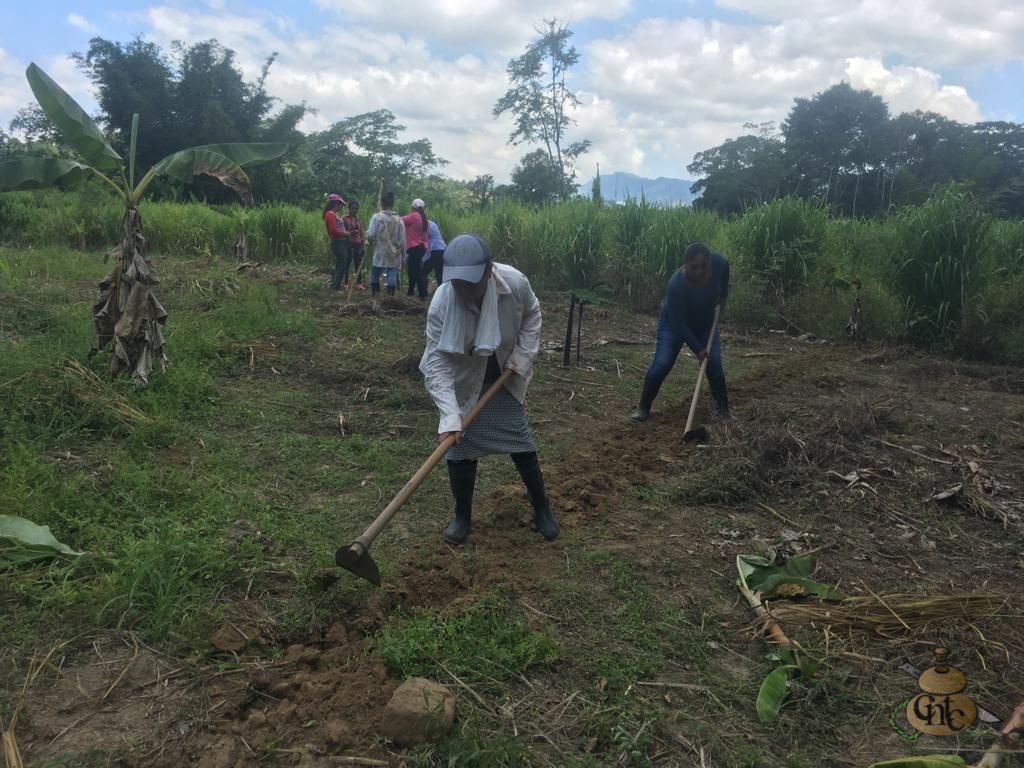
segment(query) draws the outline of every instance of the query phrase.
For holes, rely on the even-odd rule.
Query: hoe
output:
[[[707,444],[710,439],[709,431],[705,426],[699,426],[694,429],[693,423],[701,389],[708,363],[708,356],[701,363],[683,437],[684,442],[695,442],[699,444]],[[714,317],[705,351],[709,354],[711,349],[719,317],[720,306],[716,306]]]
[[[361,536],[349,546],[337,549],[335,557],[336,565],[377,586],[381,585],[379,568],[370,555],[369,550],[373,542],[415,490],[455,443],[455,437],[451,436],[438,445],[429,457]],[[488,390],[483,395],[463,419],[462,425],[464,430],[469,426],[493,395],[502,388],[515,371],[507,368]]]

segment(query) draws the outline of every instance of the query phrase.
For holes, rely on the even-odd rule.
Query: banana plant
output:
[[[120,243],[109,255],[118,256],[112,270],[100,284],[101,298],[94,308],[96,346],[91,354],[112,346],[111,374],[129,373],[138,387],[146,386],[155,360],[165,369],[167,362],[161,328],[166,322],[167,314],[152,290],[159,282],[155,269],[145,254],[145,241],[138,205],[155,178],[163,176],[188,184],[198,175],[210,175],[238,194],[245,205],[252,204],[251,182],[244,169],[282,156],[288,147],[279,143],[230,143],[195,146],[166,156],[136,181],[136,154],[139,114],[133,116],[127,164],[77,102],[33,62],[27,69],[26,77],[41,108],[59,129],[82,161],[53,158],[30,158],[0,163],[0,191],[30,190],[55,187],[70,188],[94,178],[124,202],[123,233]]]

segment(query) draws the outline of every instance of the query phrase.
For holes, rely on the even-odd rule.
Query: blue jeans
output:
[[[646,374],[646,379],[656,387],[659,387],[674,365],[684,343],[683,336],[674,332],[666,322],[659,321],[654,359]],[[722,363],[720,336],[720,329],[716,328],[709,355],[707,374],[710,383],[724,380],[724,369]],[[706,336],[697,339],[706,343]],[[701,349],[691,349],[696,355]]]
[[[379,291],[380,279],[383,273],[387,280],[387,284],[389,288],[395,288],[397,281],[397,268],[372,266],[371,269],[371,286],[377,286]]]

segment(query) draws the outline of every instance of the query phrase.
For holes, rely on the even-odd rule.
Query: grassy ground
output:
[[[423,306],[402,296],[373,307],[367,294],[330,295],[323,275],[298,264],[244,271],[218,260],[160,261],[171,367],[142,392],[106,377],[106,354],[89,359],[89,310],[103,257],[64,250],[0,251],[0,512],[32,518],[87,555],[76,560],[0,572],[0,714],[6,723],[23,700],[15,731],[29,765],[294,765],[308,743],[325,755],[355,755],[418,766],[580,765],[853,766],[906,754],[985,749],[994,731],[977,726],[959,737],[903,741],[888,725],[889,712],[918,688],[896,665],[906,658],[924,669],[936,642],[953,647],[975,701],[1005,717],[1024,690],[1024,630],[1019,593],[1023,572],[1024,372],[1017,368],[963,364],[906,350],[821,344],[725,325],[727,365],[740,422],[727,430],[713,424],[713,445],[698,449],[680,441],[694,368],[682,358],[645,426],[627,420],[653,347],[654,319],[611,305],[586,310],[581,366],[561,368],[565,296],[541,294],[547,325],[528,408],[563,537],[547,545],[530,528],[528,506],[511,462],[495,456],[480,465],[473,535],[467,547],[449,548],[439,540],[451,507],[444,472],[434,472],[374,547],[385,585],[379,590],[332,569],[334,549],[356,537],[429,453],[437,416],[416,368],[422,348]],[[902,626],[885,637],[824,623],[785,627],[822,666],[816,677],[795,679],[776,723],[760,724],[753,705],[762,679],[777,665],[734,586],[737,553],[815,551],[819,577],[850,595],[990,593],[1011,599],[992,615]],[[460,702],[457,726],[446,743],[404,752],[377,737],[383,705],[405,675],[425,675],[450,686]],[[966,490],[946,504],[922,500],[961,481]]]

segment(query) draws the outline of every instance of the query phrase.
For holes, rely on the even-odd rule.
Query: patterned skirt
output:
[[[448,451],[445,458],[450,461],[473,460],[489,454],[504,454],[536,452],[536,445],[530,431],[524,406],[503,387],[488,402],[463,434],[462,440]]]

